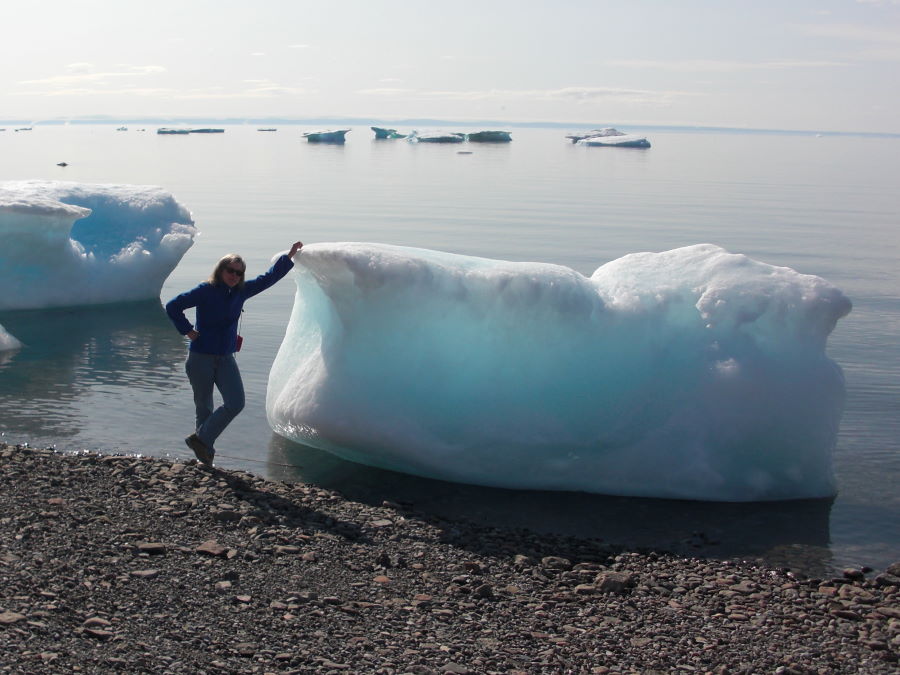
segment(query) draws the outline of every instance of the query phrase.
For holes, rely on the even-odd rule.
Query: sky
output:
[[[556,122],[596,126],[661,125],[900,133],[900,0],[458,0],[451,3],[434,0],[254,0],[157,0],[31,0],[4,8],[0,29],[0,119],[34,122],[104,116],[124,120],[138,118],[366,118],[385,121],[421,118],[465,121]]]

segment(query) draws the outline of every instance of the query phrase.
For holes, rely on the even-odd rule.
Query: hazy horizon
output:
[[[323,125],[346,126],[358,125],[367,126],[396,126],[402,131],[408,131],[414,128],[441,127],[484,129],[489,127],[510,129],[523,128],[540,128],[578,131],[597,128],[614,127],[627,131],[680,131],[720,133],[751,133],[797,135],[814,134],[834,136],[853,136],[899,138],[900,133],[849,129],[834,131],[818,129],[790,129],[657,124],[633,124],[609,122],[595,123],[584,123],[557,121],[518,122],[506,120],[467,120],[426,118],[404,119],[385,119],[349,117],[295,118],[271,117],[257,117],[225,118],[209,116],[189,117],[143,117],[123,118],[104,115],[94,115],[77,118],[63,118],[34,120],[16,119],[10,120],[0,119],[0,131],[16,131],[14,127],[88,125],[109,126],[136,125],[183,126],[209,125],[222,126],[267,125],[310,126]]]
[[[361,0],[339,0],[326,4],[281,0],[250,4],[233,0],[115,4],[104,0],[45,0],[18,6],[15,19],[0,24],[0,112],[9,121],[83,119],[104,111],[109,119],[327,119],[499,121],[509,124],[559,124],[570,126],[685,127],[900,134],[900,90],[895,86],[900,58],[900,0],[797,0],[791,3],[699,0],[670,3],[654,0],[561,0],[552,4],[462,0],[451,5],[393,0],[372,4]]]

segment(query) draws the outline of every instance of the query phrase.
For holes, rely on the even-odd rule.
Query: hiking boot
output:
[[[199,437],[196,433],[189,435],[185,440],[185,442],[189,448],[193,451],[197,459],[205,466],[211,467],[213,462],[213,454],[211,450]]]

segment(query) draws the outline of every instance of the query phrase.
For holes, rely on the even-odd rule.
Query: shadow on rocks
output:
[[[824,576],[830,572],[831,553],[828,547],[832,499],[822,499],[759,503],[721,503],[621,497],[571,492],[527,491],[465,485],[407,475],[344,461],[330,454],[292,442],[273,434],[269,447],[269,478],[302,482],[337,491],[352,500],[375,505],[386,503],[402,506],[409,516],[439,519],[449,541],[485,554],[498,545],[484,533],[491,529],[503,530],[505,539],[540,537],[558,545],[569,539],[584,539],[582,547],[651,551],[712,559],[754,559],[773,567],[786,567],[811,576]]]
[[[256,519],[263,524],[277,523],[290,527],[330,533],[354,541],[364,541],[366,537],[358,524],[327,515],[321,508],[327,498],[318,494],[315,488],[297,491],[287,484],[267,483],[248,475],[216,469],[211,469],[216,478],[226,483],[233,498],[248,505],[251,509],[246,516],[236,512],[214,512],[213,517],[223,521],[248,517]]]

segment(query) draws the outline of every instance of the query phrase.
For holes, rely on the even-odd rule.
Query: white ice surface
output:
[[[14,181],[0,183],[0,286],[5,290],[0,296],[0,310],[37,308],[118,302],[157,297],[164,281],[191,245],[196,232],[190,212],[170,194],[158,187],[127,185],[93,185],[68,182]]]
[[[618,134],[616,135],[605,135],[591,136],[578,141],[576,145],[595,146],[624,146],[640,144],[649,144],[646,137],[633,134]]]
[[[22,344],[15,337],[6,331],[4,327],[0,324],[0,352],[12,350],[20,348]]]
[[[850,309],[849,299],[823,279],[755,261],[706,243],[660,253],[635,253],[601,266],[590,279],[566,267],[537,263],[515,263],[375,244],[346,243],[308,245],[297,258],[293,274],[298,286],[292,316],[269,378],[266,413],[276,433],[354,461],[408,473],[461,482],[518,488],[572,490],[624,495],[736,501],[823,497],[835,494],[831,457],[843,405],[844,385],[841,369],[825,355],[826,336]]]

